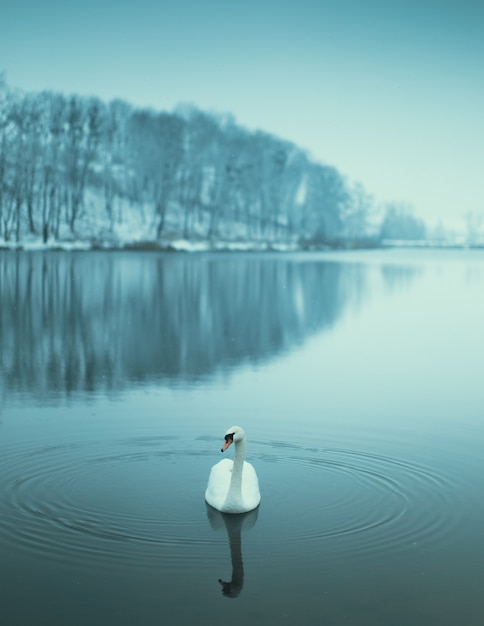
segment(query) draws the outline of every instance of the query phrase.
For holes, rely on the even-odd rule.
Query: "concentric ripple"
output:
[[[64,560],[74,558],[87,561],[125,558],[127,553],[141,555],[144,561],[148,558],[179,559],[187,550],[192,557],[194,547],[207,543],[208,533],[203,501],[192,480],[195,471],[185,457],[181,463],[171,440],[152,438],[148,441],[138,440],[121,441],[110,445],[108,455],[105,446],[89,443],[56,445],[25,449],[20,447],[8,449],[2,453],[0,488],[5,494],[0,510],[0,542],[13,549]]]
[[[349,449],[308,449],[282,443],[265,443],[264,459],[270,463],[272,477],[278,477],[271,485],[274,489],[270,504],[273,516],[279,520],[273,531],[285,545],[294,544],[296,550],[301,550],[301,544],[312,544],[307,548],[313,550],[315,542],[332,544],[340,554],[345,551],[374,554],[391,549],[393,553],[417,545],[439,543],[459,524],[459,489],[445,476],[428,467],[398,458]]]
[[[4,495],[0,503],[0,545],[2,549],[43,557],[100,566],[127,558],[145,563],[157,561],[180,566],[196,558],[205,559],[215,544],[226,544],[224,533],[214,534],[207,519],[203,495],[210,467],[219,458],[214,454],[216,441],[200,438],[183,449],[178,439],[149,437],[107,442],[60,443],[55,445],[13,446],[3,450],[0,462],[0,488]],[[251,461],[257,466],[262,494],[261,514],[257,522],[253,541],[262,540],[279,559],[291,553],[301,555],[319,550],[341,554],[348,551],[359,554],[406,550],[413,545],[431,545],[443,540],[459,522],[458,488],[447,477],[428,467],[402,459],[355,450],[306,448],[283,442],[251,442]]]

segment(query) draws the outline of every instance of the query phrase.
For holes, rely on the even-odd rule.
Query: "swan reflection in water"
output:
[[[222,587],[222,593],[227,597],[235,598],[241,593],[244,582],[244,575],[241,540],[242,529],[246,530],[253,527],[257,521],[258,513],[258,508],[246,513],[234,515],[220,512],[207,504],[207,514],[211,525],[214,530],[226,529],[229,541],[232,569],[232,576],[230,581],[218,580]]]

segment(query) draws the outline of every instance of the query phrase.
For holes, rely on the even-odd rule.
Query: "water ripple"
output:
[[[362,553],[405,550],[414,545],[436,545],[450,535],[460,522],[459,487],[447,476],[432,468],[399,458],[350,449],[310,449],[277,442],[261,442],[264,462],[273,467],[271,474],[283,478],[274,483],[274,492],[271,497],[272,515],[280,521],[274,531],[286,544],[303,545],[318,542],[332,542],[339,553],[349,550]]]
[[[0,462],[0,488],[5,495],[0,503],[0,546],[5,549],[25,551],[39,556],[67,560],[76,555],[78,561],[88,563],[132,558],[181,564],[197,558],[204,559],[215,544],[224,542],[223,536],[213,534],[206,518],[203,494],[211,462],[219,459],[213,455],[211,438],[200,438],[188,445],[170,437],[140,437],[116,442],[88,442],[34,446],[12,446],[4,450]],[[251,459],[257,467],[263,495],[260,520],[257,525],[265,545],[276,544],[279,558],[292,551],[312,553],[317,545],[324,545],[326,555],[330,546],[339,554],[346,552],[379,554],[390,549],[394,553],[418,545],[437,545],[449,535],[460,521],[459,488],[450,478],[432,468],[404,459],[351,449],[333,448],[306,448],[283,442],[253,442]]]
[[[191,549],[190,559],[193,555],[193,547],[210,541],[204,510],[203,496],[190,492],[193,487],[188,479],[186,467],[176,468],[179,476],[189,488],[181,491],[171,479],[170,466],[178,461],[170,438],[155,438],[157,441],[141,440],[121,441],[110,447],[110,453],[94,443],[55,445],[30,448],[14,447],[2,452],[0,488],[6,495],[0,508],[0,543],[44,557],[66,559],[75,554],[86,559],[123,558],[129,550],[141,551],[144,558],[180,558],[182,549]],[[123,450],[126,445],[132,446],[130,451]]]

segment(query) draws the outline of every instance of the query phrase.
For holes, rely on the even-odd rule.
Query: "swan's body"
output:
[[[242,428],[235,426],[227,431],[222,452],[228,448],[233,441],[235,447],[234,460],[224,459],[212,467],[205,495],[205,499],[209,505],[224,513],[244,513],[256,508],[260,502],[260,495],[257,475],[252,465],[244,461],[246,445],[245,433]]]

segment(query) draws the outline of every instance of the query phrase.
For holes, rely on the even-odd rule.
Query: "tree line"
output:
[[[44,241],[86,237],[110,239],[129,211],[142,216],[151,240],[168,240],[172,238],[279,242],[294,241],[318,244],[353,241],[367,237],[374,201],[361,184],[352,185],[336,168],[317,162],[294,144],[260,131],[250,131],[236,124],[230,116],[206,113],[190,106],[183,106],[170,113],[138,109],[121,100],[105,103],[97,98],[48,92],[19,94],[10,90],[0,80],[0,239],[20,242],[26,236],[40,237]]]

